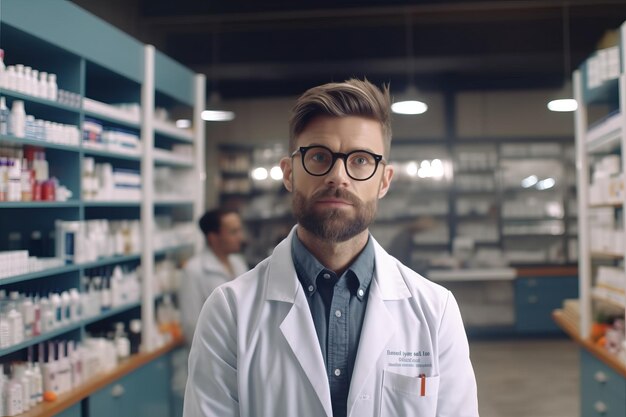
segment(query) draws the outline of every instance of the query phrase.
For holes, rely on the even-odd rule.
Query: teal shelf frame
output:
[[[26,101],[31,103],[35,103],[45,105],[53,108],[70,112],[78,114],[81,113],[81,107],[70,106],[54,101],[34,96],[21,93],[16,91],[5,89],[0,89],[0,95],[9,97],[20,100]]]
[[[55,149],[65,151],[78,153],[80,150],[80,145],[72,145],[60,144],[47,141],[22,138],[18,138],[13,136],[7,135],[0,135],[0,144],[4,144],[22,146],[27,145],[40,147],[48,149]]]

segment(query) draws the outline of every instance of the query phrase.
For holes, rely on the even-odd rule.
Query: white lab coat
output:
[[[220,285],[232,280],[231,275],[209,247],[205,247],[203,251],[196,256],[190,259],[184,269],[183,277],[179,291],[179,305],[181,316],[181,323],[185,337],[191,342],[192,337],[201,309],[209,295]],[[236,277],[250,270],[242,256],[238,254],[230,254],[229,259]]]
[[[309,417],[332,416],[331,399],[326,371],[307,300],[294,268],[291,253],[291,240],[294,236],[295,227],[288,237],[277,246],[272,255],[248,273],[216,289],[204,305],[192,346],[189,361],[189,378],[185,394],[184,416]],[[423,278],[400,263],[375,242],[375,274],[372,282],[348,398],[348,417],[382,416],[405,417],[478,417],[476,382],[469,356],[469,348],[457,303],[449,291]]]

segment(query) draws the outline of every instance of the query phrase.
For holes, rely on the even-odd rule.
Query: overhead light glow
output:
[[[429,107],[425,103],[417,100],[407,100],[398,102],[392,104],[391,108],[393,112],[397,114],[410,115],[416,115],[425,113]]]
[[[206,121],[232,121],[235,117],[235,113],[231,111],[215,110],[204,110],[201,114],[201,118]]]
[[[177,119],[175,123],[177,128],[186,129],[191,127],[191,121],[188,119]]]
[[[407,174],[412,177],[416,176],[418,171],[418,167],[416,162],[412,161],[407,164],[405,169]]]
[[[541,181],[540,181],[536,184],[536,188],[539,190],[544,190],[552,188],[555,184],[555,180],[552,178],[547,178]]]
[[[251,174],[252,178],[259,181],[266,180],[268,177],[268,173],[267,169],[262,167],[258,167],[253,170]]]
[[[434,178],[439,179],[443,178],[444,174],[444,167],[442,161],[439,159],[433,159],[431,163],[431,174]]]
[[[549,102],[547,106],[550,111],[559,112],[571,112],[577,110],[578,107],[576,99],[557,99]]]
[[[278,166],[273,166],[270,170],[270,176],[272,179],[277,181],[282,179],[283,178],[283,174],[281,168]]]
[[[527,188],[529,188],[535,185],[538,181],[538,177],[535,175],[530,175],[522,180],[521,183],[522,187]]]

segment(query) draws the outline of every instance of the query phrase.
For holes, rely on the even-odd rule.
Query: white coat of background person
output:
[[[340,416],[365,417],[373,416],[478,417],[476,382],[469,355],[469,347],[457,303],[449,291],[427,280],[403,265],[376,243],[367,228],[376,215],[377,201],[387,193],[394,170],[383,157],[388,157],[391,138],[389,90],[381,91],[367,81],[350,80],[343,83],[332,83],[310,89],[296,101],[290,123],[290,156],[281,161],[284,185],[293,195],[293,210],[298,223],[270,256],[249,272],[217,289],[205,303],[191,349],[184,409],[184,417],[227,416],[264,417],[276,416],[321,417]],[[350,300],[366,301],[352,369],[328,367],[335,359],[322,352],[350,347],[319,343],[326,334],[319,332],[325,321],[347,319],[352,310],[326,310],[322,316],[311,301],[331,273],[339,277],[336,286],[348,275],[359,278],[354,269],[364,276],[361,266],[354,267],[365,253],[372,260],[367,289],[350,292]],[[315,281],[307,286],[296,260],[303,254],[313,264],[323,268]],[[347,394],[331,388],[351,373]],[[328,325],[329,336],[336,327]]]
[[[196,256],[190,259],[185,266],[179,294],[179,305],[181,317],[181,323],[186,341],[190,346],[199,315],[203,305],[210,294],[220,285],[230,281],[249,270],[243,256],[240,254],[244,237],[242,222],[237,212],[218,208],[208,211],[199,219],[198,224],[206,242],[205,248]]]

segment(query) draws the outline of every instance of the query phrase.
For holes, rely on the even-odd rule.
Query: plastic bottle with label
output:
[[[6,104],[6,99],[3,95],[0,99],[0,135],[9,135],[9,124],[10,112]]]
[[[21,138],[25,138],[26,116],[24,105],[24,102],[21,100],[13,100],[10,116],[9,129],[9,133],[16,137]]]

